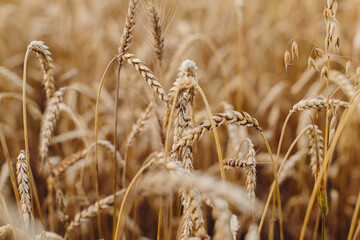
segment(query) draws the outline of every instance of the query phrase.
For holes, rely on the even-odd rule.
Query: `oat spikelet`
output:
[[[292,60],[296,59],[295,58],[296,56],[297,60],[299,58],[299,54],[297,42],[296,44],[295,40],[292,44],[291,50]]]
[[[322,131],[315,125],[310,125],[308,128],[307,132],[309,139],[309,149],[310,147],[309,154],[311,158],[310,161],[310,168],[311,166],[313,176],[316,177],[317,168],[317,164],[321,165],[323,161],[324,155],[324,140],[322,136]],[[317,152],[319,159],[319,163],[317,163]]]
[[[346,64],[346,77],[348,77],[350,73],[351,63],[351,62],[349,59]]]
[[[360,69],[359,65],[356,69],[356,75],[355,88],[357,88],[359,82],[360,76]]]
[[[63,99],[63,95],[65,91],[65,88],[61,88],[52,95],[54,96],[50,98],[44,114],[43,120],[41,126],[41,131],[39,149],[40,154],[41,158],[41,162],[43,165],[45,161],[48,161],[48,149],[50,145],[53,132],[57,122],[57,119],[60,113],[60,103],[62,103]],[[51,166],[50,164],[49,162],[49,166]]]
[[[335,135],[337,123],[337,114],[339,106],[334,107],[334,106],[331,105],[331,108],[329,110],[330,113],[328,114],[329,118],[331,115],[330,122],[329,138],[329,142],[328,145],[330,145]]]
[[[290,110],[290,114],[294,113],[298,111],[302,111],[310,109],[326,109],[326,98],[322,96],[317,96],[319,97],[313,98],[303,99],[293,106],[294,107]],[[349,104],[350,103],[335,99],[331,99],[330,98],[329,103],[336,107],[337,106],[348,108],[349,106]]]
[[[31,201],[29,189],[29,179],[27,166],[26,162],[25,151],[21,150],[19,156],[18,154],[17,160],[18,160],[16,165],[17,173],[18,191],[20,196],[21,210],[26,230],[27,228],[28,230],[30,220],[32,217]]]
[[[158,60],[161,61],[163,56],[164,48],[164,38],[162,34],[162,26],[160,22],[160,18],[154,6],[151,6],[149,10],[152,18],[152,24],[153,28],[152,29],[154,40],[154,47],[156,54]]]
[[[155,95],[157,95],[161,101],[163,101],[167,106],[169,102],[169,101],[168,97],[165,92],[158,80],[154,75],[152,71],[147,67],[145,66],[141,60],[136,58],[133,54],[125,54],[120,56],[124,61],[126,61],[136,69],[142,77],[154,91]]]
[[[327,66],[323,66],[323,67],[320,74],[320,78],[322,79],[326,79],[327,78],[329,73],[328,74],[328,70]]]
[[[285,69],[287,72],[287,68],[290,64],[291,59],[290,52],[286,50],[284,54],[284,59]]]
[[[37,56],[40,61],[43,74],[43,83],[46,93],[47,99],[51,98],[55,90],[55,86],[53,74],[53,67],[54,69],[53,62],[49,49],[49,47],[45,45],[43,41],[32,41],[27,48],[35,52]]]
[[[319,69],[316,63],[312,57],[309,57],[308,60],[308,69],[311,69],[312,66],[316,71],[318,71],[319,73]]]
[[[130,47],[130,44],[133,37],[133,32],[136,21],[136,16],[139,3],[139,1],[137,0],[130,0],[129,3],[128,13],[127,14],[126,21],[120,45],[118,49],[118,54],[123,54],[127,53]]]

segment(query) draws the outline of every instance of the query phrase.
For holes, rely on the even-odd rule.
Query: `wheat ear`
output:
[[[164,38],[162,32],[162,26],[160,22],[160,18],[158,13],[154,6],[151,6],[149,10],[151,15],[152,23],[152,32],[154,40],[154,48],[156,55],[161,67],[161,62],[163,57],[164,47]]]
[[[21,210],[26,230],[27,229],[28,229],[30,221],[33,217],[31,203],[31,199],[30,194],[28,170],[27,168],[25,152],[24,150],[21,150],[19,155],[18,155],[16,167],[17,171],[18,192],[20,196]]]
[[[326,109],[327,103],[327,102],[326,98],[322,96],[317,96],[319,97],[313,98],[303,99],[293,106],[289,113],[292,114],[298,111],[302,111],[310,109]],[[335,99],[329,99],[329,103],[333,105],[334,106],[338,106],[342,107],[347,108],[350,106],[348,102],[343,101]]]
[[[317,170],[318,166],[322,165],[324,158],[324,139],[322,136],[322,131],[317,127],[319,126],[314,125],[313,127],[309,126],[307,133],[309,138],[309,142],[310,168],[311,166],[313,176],[316,178]]]
[[[239,229],[240,228],[238,218],[235,214],[232,214],[231,218],[230,219],[230,228],[232,236],[232,239],[234,240],[238,239],[235,237],[237,236],[237,232]]]
[[[62,161],[56,166],[54,167],[53,171],[54,175],[56,178],[60,178],[64,173],[67,169],[77,162],[87,157],[95,148],[95,143],[93,143],[90,147],[84,150],[74,154],[70,156]],[[97,145],[103,148],[108,152],[114,155],[115,149],[114,145],[112,145],[111,142],[104,140],[98,140]],[[118,151],[116,152],[118,163],[121,167],[123,167],[125,163],[121,156],[119,152]]]
[[[230,222],[231,216],[229,211],[227,202],[223,199],[219,198],[217,198],[213,200],[214,206],[212,213],[212,214],[215,218],[215,224],[214,229],[215,231],[214,236],[214,240],[232,239],[232,235],[230,226]]]
[[[65,88],[60,89],[54,93],[53,97],[50,98],[44,114],[43,120],[41,126],[41,130],[39,149],[42,165],[46,160],[48,163],[48,149],[50,145],[53,132],[57,122],[57,119],[60,113],[60,103],[62,103],[63,99],[63,95],[65,91]],[[48,166],[51,166],[50,162]]]
[[[197,68],[194,62],[190,60],[186,60],[180,65],[179,78],[175,82],[173,87],[170,90],[168,95],[171,102],[175,101],[174,100],[175,94],[176,89],[179,87],[178,99],[175,102],[175,110],[176,116],[174,120],[174,132],[173,143],[177,142],[183,135],[184,131],[192,127],[192,124],[189,115],[189,109],[193,104],[195,96],[195,89],[192,83],[198,81],[196,78],[196,72],[195,72]],[[192,161],[192,156],[187,158],[183,158],[185,169],[193,170]],[[166,127],[169,122],[170,112],[170,108],[166,109],[164,122]],[[181,160],[178,158],[173,158],[176,156],[172,156],[172,160]]]
[[[164,90],[159,82],[159,80],[155,77],[153,73],[149,68],[145,66],[141,60],[136,58],[133,54],[123,54],[125,55],[120,55],[120,58],[127,62],[135,68],[142,77],[153,90],[154,92],[159,98],[162,101],[168,106],[169,102],[168,96],[166,95],[165,90]]]
[[[29,46],[28,48],[36,53],[37,56],[40,61],[43,74],[43,83],[46,93],[47,99],[51,98],[55,90],[55,86],[54,82],[53,71],[54,66],[53,65],[53,61],[51,57],[51,54],[49,50],[48,51],[49,47],[45,45],[43,41],[32,41]]]
[[[98,202],[97,201],[92,205],[87,208],[76,214],[74,218],[70,223],[67,230],[67,233],[74,230],[75,228],[81,224],[81,222],[87,221],[91,218],[97,216],[98,210],[103,211],[109,209],[111,209],[113,204],[115,204],[114,201],[114,195],[112,194],[102,199]],[[123,197],[125,193],[126,189],[122,189],[116,193],[117,200],[121,200]]]

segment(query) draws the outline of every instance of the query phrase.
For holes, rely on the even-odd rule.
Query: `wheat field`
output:
[[[0,8],[0,239],[213,239],[217,240],[294,239],[360,239],[360,147],[360,103],[359,90],[360,68],[360,0],[299,1],[291,0],[256,1],[234,0],[111,0],[43,1],[1,0]]]

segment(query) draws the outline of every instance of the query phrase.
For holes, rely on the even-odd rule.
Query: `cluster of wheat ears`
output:
[[[338,1],[330,0],[325,1],[321,28],[325,29],[324,48],[301,36],[290,40],[281,61],[282,79],[286,73],[292,85],[285,80],[270,81],[274,76],[258,73],[266,65],[279,66],[274,61],[242,46],[256,39],[266,38],[275,45],[272,31],[253,32],[245,18],[257,3],[230,0],[210,5],[192,2],[192,10],[180,12],[189,2],[129,0],[124,29],[108,37],[106,28],[117,24],[109,13],[102,33],[89,34],[84,23],[84,34],[73,47],[74,55],[63,57],[58,53],[61,62],[57,64],[46,41],[31,41],[25,52],[1,61],[0,72],[0,139],[1,143],[0,200],[0,239],[267,239],[360,239],[359,209],[360,205],[360,164],[358,158],[360,103],[358,84],[360,77],[359,61],[354,57],[340,55],[340,23],[337,17]],[[217,33],[212,37],[175,18],[180,13],[196,22],[211,16],[203,25],[213,25]],[[86,20],[86,2],[58,1],[60,5],[74,10]],[[10,16],[18,11],[16,4],[4,3],[0,8],[0,15]],[[179,28],[178,33],[167,53],[165,37],[174,28]],[[246,66],[257,62],[256,80],[248,79]],[[66,34],[82,28],[70,21],[65,29],[60,23],[59,31]],[[216,27],[217,17],[226,19],[225,24],[236,24],[230,29]],[[109,39],[121,38],[117,52],[111,52],[115,45],[105,46]],[[65,67],[72,63],[78,66],[62,73],[55,69],[63,63]],[[152,47],[139,43],[138,33],[143,38],[149,34]],[[142,32],[135,30],[139,19],[146,25]],[[266,20],[274,7],[268,2],[268,11],[262,14]],[[227,19],[219,13],[227,13],[232,8],[235,14]],[[97,11],[111,11],[114,7],[102,8],[96,4]],[[192,48],[198,41],[207,48]],[[37,9],[30,3],[22,3],[26,8]],[[54,6],[47,10],[54,14],[59,10]],[[1,44],[9,44],[2,34]],[[308,69],[297,71],[307,62]],[[149,65],[139,56],[147,56]],[[81,52],[80,43],[87,45]],[[95,49],[104,53],[96,56]]]

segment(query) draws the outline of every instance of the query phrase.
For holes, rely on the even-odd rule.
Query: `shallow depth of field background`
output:
[[[266,0],[251,1],[243,0],[181,0],[152,0],[164,23],[165,45],[163,62],[165,90],[169,90],[176,78],[176,71],[170,76],[169,70],[174,54],[183,43],[196,35],[200,36],[186,50],[176,66],[186,59],[194,60],[199,68],[197,77],[214,113],[224,112],[224,100],[233,105],[236,110],[244,110],[259,121],[274,153],[277,148],[282,125],[290,109],[301,99],[326,94],[325,84],[316,95],[309,96],[314,82],[321,81],[318,73],[310,74],[308,82],[299,89],[292,88],[307,70],[307,61],[314,43],[323,49],[326,29],[323,13],[326,1]],[[117,52],[127,12],[128,2],[124,0],[78,0],[32,1],[1,0],[0,5],[0,65],[9,69],[21,78],[25,52],[29,43],[34,40],[42,40],[50,49],[55,66],[54,73],[56,89],[75,84],[93,98],[87,98],[75,91],[67,91],[63,101],[75,112],[86,132],[86,137],[91,144],[94,140],[94,118],[96,93],[103,72],[107,64]],[[355,114],[344,130],[337,146],[329,175],[328,190],[329,213],[326,219],[326,239],[343,239],[347,236],[359,188],[360,176],[359,119]],[[284,222],[284,239],[298,239],[314,182],[309,165],[309,155],[305,156],[292,170],[291,175],[280,187]],[[118,119],[119,125],[118,148],[123,155],[124,143],[132,128],[150,101],[154,99],[153,94],[137,73],[128,65],[124,65],[121,74]],[[360,57],[360,0],[338,0],[337,24],[340,40],[340,52],[335,54],[353,57],[350,76],[354,76]],[[81,166],[70,168],[61,181],[71,220],[77,212],[96,202],[90,168],[87,164],[82,185],[78,183]],[[0,120],[14,167],[20,150],[24,148],[24,142],[21,101],[0,97]],[[151,23],[147,6],[151,0],[142,0],[139,8],[133,42],[128,52],[133,53],[158,75],[155,64]],[[157,120],[152,116],[131,148],[127,172],[127,182],[131,180],[149,154],[163,148],[157,130]],[[46,195],[46,169],[41,170],[38,148],[41,120],[28,109],[28,119],[30,146],[30,161],[35,178],[47,231],[48,227]],[[113,124],[115,85],[117,68],[115,63],[108,72],[99,107],[99,139],[113,141]],[[55,163],[85,148],[76,127],[67,114],[62,113],[53,134],[55,140],[66,133],[72,133],[76,136],[63,142],[51,144],[49,154]],[[249,138],[253,141],[258,156],[256,196],[260,201],[266,201],[273,178],[270,160],[266,156],[267,151],[260,137],[255,130],[248,129]],[[155,240],[157,234],[158,204],[155,197],[140,197],[137,213],[137,222],[144,236]],[[212,133],[208,133],[197,145],[194,169],[220,176],[215,144]],[[32,53],[29,58],[27,81],[35,91],[26,96],[35,102],[42,113],[45,109],[46,96],[41,86],[42,74],[38,60]],[[104,197],[112,193],[111,164],[111,155],[101,154],[99,174],[100,196]],[[296,113],[292,117],[286,130],[281,155],[284,155],[297,134],[300,114]],[[73,239],[97,239],[96,216],[73,233]],[[295,36],[300,56],[284,71],[284,51],[291,49],[292,40]],[[229,135],[225,127],[218,128],[224,159],[234,153],[227,146]],[[227,179],[241,186],[245,184],[244,170],[227,170]],[[9,92],[21,94],[21,87],[0,77],[0,93]],[[103,237],[110,240],[112,231],[112,219],[111,214],[102,214]],[[9,178],[1,188],[1,193],[9,205],[16,206]],[[195,106],[195,121],[199,122],[208,117],[202,101],[197,95]],[[308,226],[305,239],[312,239],[318,206],[315,202]],[[320,114],[309,111],[308,124],[312,118],[321,129],[325,129],[325,110]],[[333,84],[329,94],[335,93],[333,97],[345,101],[351,100]],[[331,64],[331,68],[345,73],[346,58]],[[248,231],[249,222],[245,219],[236,237],[242,240]],[[260,239],[268,239],[270,218],[266,219]],[[55,217],[54,232],[64,235],[65,231],[60,221]],[[0,166],[4,167],[6,163],[2,149],[0,155]],[[278,222],[275,222],[275,239],[279,239]],[[213,221],[209,220],[209,235],[212,235]],[[0,215],[0,226],[8,223]],[[162,104],[158,103],[159,114],[163,114]],[[307,137],[303,136],[303,146],[307,146]],[[211,219],[209,208],[206,216]],[[296,147],[292,153],[302,150]],[[340,118],[343,111],[338,112]]]

